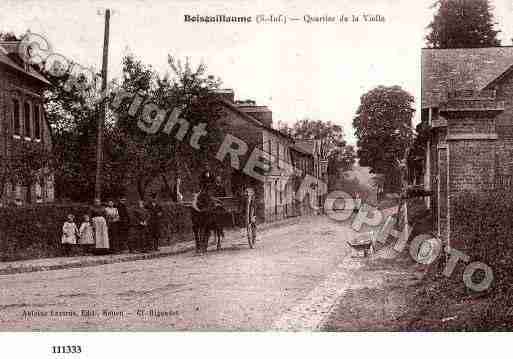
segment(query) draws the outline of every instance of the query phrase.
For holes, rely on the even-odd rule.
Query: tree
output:
[[[311,119],[306,118],[297,121],[291,126],[283,122],[278,122],[278,130],[296,139],[303,140],[321,140],[326,149],[326,154],[328,158],[337,151],[341,150],[346,144],[342,127],[333,123],[330,121],[311,120]]]
[[[342,171],[344,172],[350,170],[355,162],[356,158],[356,154],[353,146],[348,145],[336,149],[328,159],[328,174],[336,176]]]
[[[410,150],[408,154],[407,162],[409,175],[409,183],[420,183],[421,178],[419,177],[423,175],[423,168],[426,158],[426,145],[430,137],[430,131],[429,127],[425,121],[421,121],[416,127],[416,135]]]
[[[91,195],[94,191],[96,162],[96,146],[97,122],[99,114],[98,107],[100,103],[99,90],[91,86],[78,86],[83,81],[88,81],[84,78],[77,79],[74,86],[69,86],[72,74],[66,74],[62,76],[53,76],[51,72],[47,72],[43,69],[44,74],[51,84],[45,95],[45,111],[52,130],[52,136],[53,152],[57,162],[61,164],[55,168],[56,193],[58,197],[81,201],[91,200]],[[109,185],[115,183],[108,178],[109,172],[102,171],[103,177],[101,181],[107,185],[104,192],[111,192]],[[109,162],[109,151],[105,151],[104,155],[105,163]],[[108,131],[106,130],[105,145],[107,149],[109,140]],[[112,126],[112,117],[106,124],[107,129]]]
[[[492,8],[488,0],[438,0],[434,3],[433,8],[438,8],[433,20],[429,25],[430,32],[426,37],[427,43],[429,47],[438,48],[468,48],[491,47],[500,46],[500,42],[497,38],[497,35],[500,31],[494,29],[496,23],[493,21]]]
[[[357,139],[359,165],[371,167],[371,173],[378,173],[385,174],[388,185],[398,184],[397,162],[404,158],[407,149],[413,141],[412,118],[415,111],[412,106],[414,102],[413,96],[398,86],[387,87],[379,86],[361,96],[359,107],[353,120],[353,125]]]
[[[113,143],[114,148],[112,165],[116,168],[113,172],[125,174],[120,180],[124,183],[135,183],[140,197],[144,197],[147,187],[157,178],[161,178],[167,190],[170,191],[168,173],[191,172],[206,167],[215,168],[217,164],[213,157],[220,143],[222,124],[218,122],[221,116],[211,92],[220,87],[220,80],[206,74],[206,66],[202,64],[193,70],[188,60],[183,62],[168,56],[168,63],[173,73],[173,78],[168,75],[161,77],[149,67],[131,55],[124,58],[122,89],[133,93],[137,92],[145,96],[147,101],[156,104],[159,108],[170,110],[178,106],[184,109],[181,115],[189,124],[189,129],[201,123],[206,123],[206,135],[201,138],[199,150],[192,147],[189,143],[191,130],[182,140],[177,140],[175,136],[177,129],[168,134],[160,132],[154,135],[149,135],[138,129],[136,122],[124,110],[118,111]]]
[[[335,187],[337,182],[340,178],[341,172],[345,172],[351,170],[355,162],[356,158],[356,154],[353,146],[348,145],[343,147],[337,148],[331,155],[328,159],[328,165],[327,169],[328,177],[328,188],[331,189]]]
[[[296,122],[291,126],[282,122],[278,122],[278,130],[296,139],[302,139],[321,140],[325,149],[325,155],[328,161],[328,181],[330,185],[336,181],[341,171],[346,171],[350,169],[355,162],[356,155],[352,146],[347,146],[344,137],[344,133],[342,127],[329,121],[326,122],[318,120],[316,121],[305,118]]]
[[[342,127],[333,123],[330,121],[313,120],[306,118],[295,122],[290,128],[286,123],[280,122],[278,124],[279,130],[291,136],[296,139],[301,139],[320,140],[324,141],[327,146],[329,153],[341,147],[345,146],[344,135]]]

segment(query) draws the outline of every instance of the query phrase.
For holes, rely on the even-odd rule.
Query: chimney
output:
[[[246,100],[244,101],[237,101],[236,105],[241,111],[251,116],[267,127],[272,127],[272,111],[266,106],[257,106],[253,100]]]
[[[231,103],[233,103],[235,102],[234,97],[234,90],[230,89],[220,89],[213,91],[215,97],[225,100]]]

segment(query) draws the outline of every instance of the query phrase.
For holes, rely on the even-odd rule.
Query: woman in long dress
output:
[[[86,253],[91,253],[93,248],[95,244],[93,229],[93,227],[90,220],[90,215],[86,213],[83,217],[83,221],[80,226],[79,231],[80,244],[86,248]]]
[[[105,208],[106,220],[107,224],[110,243],[110,247],[112,251],[116,251],[120,249],[119,232],[119,221],[120,219],[118,209],[114,207],[114,203],[112,200],[107,203],[107,207]]]
[[[100,199],[95,199],[94,204],[91,209],[91,214],[95,239],[95,245],[96,253],[100,254],[104,254],[109,252],[109,242],[108,229],[105,217],[106,216],[105,209],[101,204]]]

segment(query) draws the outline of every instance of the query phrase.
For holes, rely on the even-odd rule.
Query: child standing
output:
[[[87,246],[87,252],[91,252],[92,248],[95,243],[93,232],[93,229],[91,224],[89,214],[88,216],[87,214],[83,216],[83,221],[80,226],[79,233],[80,240],[80,244],[83,245]]]
[[[63,225],[62,232],[63,230],[62,241],[65,256],[71,254],[72,245],[76,244],[77,240],[78,230],[76,225],[74,222],[74,217],[71,213],[67,217],[67,221]]]

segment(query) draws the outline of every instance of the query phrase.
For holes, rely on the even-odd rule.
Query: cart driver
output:
[[[245,214],[246,224],[252,223],[256,223],[256,201],[254,189],[252,187],[248,187],[246,188],[245,209]]]

